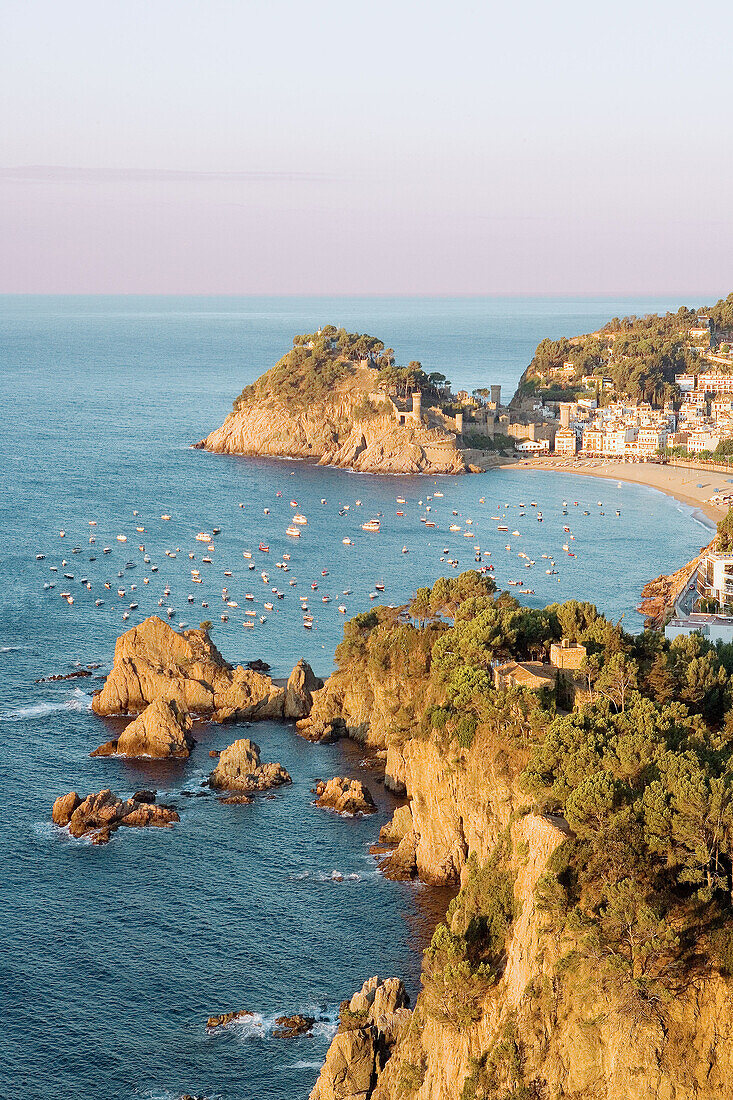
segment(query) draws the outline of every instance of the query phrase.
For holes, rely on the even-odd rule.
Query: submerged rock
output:
[[[316,805],[331,809],[340,814],[370,814],[376,812],[377,808],[369,790],[360,780],[344,777],[335,777],[327,782],[319,782],[315,788],[316,800]]]
[[[218,1015],[210,1016],[207,1021],[207,1029],[213,1029],[225,1026],[235,1020],[245,1018],[252,1018],[255,1014],[248,1010],[236,1010]]]
[[[262,791],[292,782],[290,775],[279,763],[261,763],[259,746],[246,737],[236,741],[220,753],[218,764],[209,777],[209,783],[212,788],[229,791],[246,792]]]
[[[276,1018],[275,1022],[276,1026],[272,1033],[274,1038],[283,1038],[296,1037],[308,1033],[315,1023],[315,1017],[299,1014],[295,1014],[290,1016],[281,1016]]]
[[[92,752],[91,756],[104,756],[117,754],[129,757],[146,757],[158,759],[187,758],[195,741],[191,735],[192,719],[174,700],[169,702],[157,698],[134,720],[128,725],[119,738],[106,743]]]
[[[180,819],[176,811],[170,807],[160,806],[150,802],[148,797],[140,800],[136,797],[121,801],[109,788],[88,795],[83,801],[75,791],[57,799],[52,810],[52,820],[59,826],[68,826],[70,835],[78,838],[87,835],[96,845],[108,842],[113,831],[121,826],[138,827],[155,826],[162,827],[169,826]],[[149,796],[151,792],[141,792],[144,796]]]

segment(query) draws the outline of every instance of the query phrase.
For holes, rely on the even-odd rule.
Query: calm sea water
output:
[[[522,579],[530,606],[573,596],[590,600],[634,630],[641,625],[634,609],[643,582],[689,557],[708,537],[690,510],[649,489],[562,475],[497,471],[466,478],[379,478],[289,461],[247,460],[194,452],[189,445],[223,421],[235,395],[287,350],[293,335],[330,322],[378,335],[399,352],[467,389],[500,381],[508,399],[539,338],[592,330],[612,315],[678,307],[672,300],[0,298],[0,350],[3,372],[0,517],[5,534],[0,609],[0,742],[2,866],[0,1093],[21,1098],[84,1095],[89,1100],[176,1098],[183,1090],[234,1100],[306,1098],[328,1043],[339,1002],[372,973],[403,975],[416,993],[422,948],[447,900],[444,892],[383,881],[367,851],[395,804],[350,745],[311,747],[288,726],[265,722],[248,729],[266,758],[283,762],[294,784],[248,806],[223,806],[211,797],[192,798],[212,766],[207,751],[245,735],[243,728],[198,726],[199,743],[189,761],[168,766],[88,758],[90,750],[113,734],[88,711],[94,680],[35,685],[36,679],[96,661],[108,668],[118,633],[148,615],[173,609],[172,624],[213,620],[215,642],[232,662],[264,657],[281,676],[303,655],[323,674],[330,672],[344,617],[367,607],[376,581],[385,582],[384,602],[402,603],[416,587],[452,570],[447,557],[470,569],[479,544],[502,586]],[[48,823],[51,804],[60,792],[111,787],[122,795],[151,784],[179,807],[182,823],[171,831],[121,830],[104,849],[71,840]],[[380,808],[371,820],[341,820],[311,806],[314,780],[345,772],[367,779]],[[287,1041],[271,1038],[273,1016],[309,1008],[324,1019],[313,1037]],[[205,1017],[234,1007],[256,1011],[256,1024],[206,1036]],[[299,541],[285,536],[293,501],[309,521]],[[209,566],[195,533],[221,527]],[[315,629],[304,631],[299,597],[307,595]],[[360,524],[380,515],[382,532],[366,535]],[[267,620],[243,628],[246,606]],[[239,608],[226,608],[220,591],[225,584]],[[499,533],[493,516],[505,514],[509,533]],[[140,604],[125,624],[121,612],[132,601]],[[562,552],[571,526],[573,559]],[[191,584],[191,568],[199,568],[205,583]],[[74,593],[73,607],[59,597],[62,590]],[[141,544],[159,571],[145,566]],[[290,553],[289,572],[276,567]]]

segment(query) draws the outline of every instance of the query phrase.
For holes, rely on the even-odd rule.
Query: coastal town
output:
[[[599,456],[631,461],[655,459],[660,456],[718,458],[725,460],[733,450],[733,357],[730,331],[717,329],[710,317],[702,313],[680,337],[691,369],[673,375],[674,382],[666,386],[665,398],[658,402],[635,399],[620,388],[614,379],[602,372],[578,375],[578,364],[569,358],[533,375],[534,389],[522,385],[508,407],[501,406],[500,387],[456,395],[465,407],[461,427],[468,437],[478,431],[492,441],[505,437],[516,453]],[[615,334],[609,334],[606,341],[612,346]]]

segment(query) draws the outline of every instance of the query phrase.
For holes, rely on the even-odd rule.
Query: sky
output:
[[[565,0],[256,0],[4,0],[0,8],[0,293],[339,294],[727,294],[733,287],[733,142],[731,136],[733,6],[723,1],[634,0],[603,4]]]

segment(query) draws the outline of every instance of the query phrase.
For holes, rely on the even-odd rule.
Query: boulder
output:
[[[361,781],[345,777],[335,777],[327,782],[319,782],[315,788],[316,800],[316,805],[331,809],[340,814],[370,814],[376,812],[377,808],[369,790]]]
[[[236,741],[220,753],[218,764],[209,777],[209,785],[215,789],[246,792],[263,791],[292,781],[287,771],[278,763],[261,763],[259,746],[246,737]]]
[[[113,666],[101,691],[93,695],[92,708],[99,716],[141,714],[151,702],[161,700],[176,705],[180,714],[189,713],[218,721],[275,718],[283,717],[287,689],[275,685],[271,678],[259,671],[229,664],[214,645],[205,629],[192,629],[178,632],[157,616],[152,616],[119,637],[116,644]],[[314,678],[303,667],[294,680],[291,707],[304,706]]]
[[[92,752],[91,756],[106,756],[114,753],[129,757],[145,757],[158,759],[187,758],[194,743],[191,733],[192,719],[174,700],[169,702],[159,698],[150,703],[140,715],[129,724],[117,740],[108,742]]]
[[[312,693],[323,688],[323,681],[316,677],[308,663],[301,659],[291,673],[286,685],[284,707],[284,717],[292,719],[302,719],[310,713],[313,701]]]
[[[60,796],[54,803],[52,810],[52,821],[59,826],[64,826],[68,825],[74,812],[82,801],[76,792],[72,791],[65,795]]]
[[[123,825],[131,827],[168,826],[180,820],[176,811],[169,807],[155,805],[153,792],[138,792],[143,798],[136,796],[128,800],[121,800],[108,789],[88,795],[83,801],[74,791],[57,799],[52,810],[52,818],[57,825],[68,825],[70,835],[77,837],[88,836],[96,845],[108,842],[113,831]]]
[[[275,1019],[276,1026],[272,1033],[274,1038],[285,1038],[294,1037],[308,1033],[315,1023],[315,1017],[299,1014],[295,1014],[290,1016],[281,1016]]]

